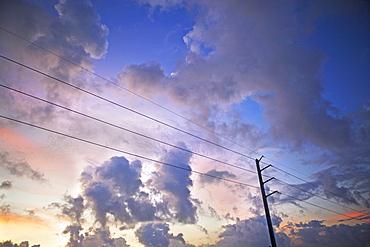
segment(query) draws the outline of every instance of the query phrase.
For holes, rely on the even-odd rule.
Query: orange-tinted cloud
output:
[[[31,140],[18,132],[15,131],[9,128],[1,128],[0,131],[0,139],[11,147],[20,149],[27,148],[32,148],[38,146],[37,142]]]
[[[370,223],[370,219],[368,215],[363,213],[357,212],[349,212],[351,213],[341,214],[343,215],[338,215],[328,218],[327,221],[333,221],[342,222],[355,220],[358,224],[359,219],[361,219],[361,222],[365,223]]]
[[[16,224],[18,225],[23,224],[21,225],[28,224],[35,224],[47,226],[49,225],[44,221],[38,217],[33,215],[23,215],[15,213],[9,212],[0,212],[0,223],[1,225],[8,224]]]

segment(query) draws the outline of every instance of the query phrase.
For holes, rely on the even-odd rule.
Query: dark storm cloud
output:
[[[0,189],[8,189],[12,188],[12,182],[8,180],[4,181],[0,184]]]
[[[81,196],[73,197],[71,195],[65,194],[63,198],[64,203],[59,203],[55,202],[49,205],[50,208],[58,208],[62,215],[63,215],[67,216],[73,224],[81,225],[81,224],[84,220],[82,217],[83,213],[85,209],[84,200]]]
[[[242,220],[237,219],[236,223],[224,226],[223,227],[223,232],[218,236],[221,238],[213,247],[240,246],[254,246],[256,247],[269,246],[270,242],[268,235],[266,221],[264,216],[258,216],[258,217]],[[290,246],[291,241],[289,237],[285,234],[280,232],[276,232],[275,236],[278,246],[286,247]],[[277,217],[273,217],[273,223],[277,228],[282,220]]]
[[[173,211],[177,220],[184,223],[195,223],[197,219],[197,210],[196,201],[191,198],[190,188],[193,184],[193,183],[190,177],[191,173],[191,168],[189,164],[192,155],[191,153],[176,149],[171,149],[161,159],[161,161],[186,169],[184,170],[162,165],[158,167],[158,172],[153,173],[152,184],[164,195],[164,199],[168,204],[170,211]],[[187,149],[186,145],[183,143],[178,143],[177,146]]]
[[[84,230],[83,226],[86,221],[83,217],[84,212],[89,208],[85,207],[84,198],[81,196],[73,197],[66,194],[63,199],[64,203],[53,203],[49,205],[49,208],[56,208],[60,212],[60,216],[66,216],[70,219],[70,224],[66,226],[66,227],[62,233],[69,235],[69,240],[65,247],[86,247],[95,246],[124,247],[128,246],[124,238],[112,238],[108,226],[103,229],[94,227],[90,227],[86,230]]]
[[[112,238],[109,229],[102,229],[98,228],[94,229],[90,229],[89,231],[84,234],[79,234],[82,229],[80,226],[75,225],[71,225],[67,226],[63,233],[72,235],[71,236],[70,240],[65,247],[88,247],[95,246],[118,247],[129,247],[125,239],[121,237],[117,238]]]
[[[122,225],[120,229],[130,229],[140,222],[171,220],[187,223],[194,223],[196,219],[196,207],[188,189],[192,184],[190,177],[191,172],[181,171],[179,174],[178,169],[171,169],[160,167],[157,172],[153,173],[154,179],[147,184],[157,188],[146,187],[147,191],[155,194],[156,200],[152,198],[153,194],[145,192],[141,177],[142,163],[137,160],[130,162],[125,157],[112,157],[111,159],[96,167],[89,166],[85,168],[81,175],[80,181],[82,190],[82,195],[75,197],[65,195],[62,203],[52,203],[49,208],[57,208],[61,215],[67,216],[72,223],[65,228],[63,234],[69,234],[70,239],[67,245],[71,247],[96,245],[117,246],[121,242],[125,247],[127,242],[122,238],[117,239],[111,237],[109,227],[112,223]],[[168,233],[170,227],[165,223],[148,223],[141,226],[136,232],[141,242],[145,244],[154,243],[158,244],[191,247],[185,241],[181,234],[175,235]],[[165,162],[189,169],[189,161],[191,154],[183,151],[171,150],[161,158]],[[84,231],[84,226],[87,222],[84,217],[88,213],[100,224]],[[149,238],[153,233],[157,233],[155,237]],[[185,148],[185,144],[179,144]],[[150,246],[160,246],[158,245],[146,245]]]
[[[333,166],[331,167],[316,173],[314,176],[317,180],[324,190],[324,193],[327,198],[332,198],[341,203],[347,204],[356,204],[365,206],[370,209],[370,193],[368,189],[370,185],[370,179],[368,175],[370,171],[368,167],[363,165],[348,165],[346,166]]]
[[[143,225],[137,229],[135,233],[139,240],[143,245],[147,247],[156,246],[166,247],[170,246],[189,247],[195,247],[192,245],[188,245],[185,241],[182,232],[176,236],[168,232],[170,229],[168,223],[150,223]]]
[[[27,177],[33,180],[41,182],[46,182],[49,181],[45,179],[43,174],[38,171],[34,170],[28,163],[24,161],[20,161],[16,162],[10,160],[9,155],[7,152],[1,152],[0,155],[0,166],[2,167],[9,172],[9,173],[18,177]]]
[[[295,246],[304,247],[315,246],[319,247],[330,246],[352,246],[356,247],[365,246],[370,243],[370,224],[366,223],[353,225],[353,226],[341,224],[337,225],[327,226],[321,221],[314,220],[306,223],[298,223],[296,224],[290,223],[288,227],[292,236],[295,240]]]
[[[130,162],[123,157],[112,157],[111,159],[100,166],[95,168],[91,167],[87,167],[81,175],[81,184],[83,188],[83,195],[87,202],[88,207],[92,209],[98,222],[105,228],[109,215],[113,216],[115,220],[125,224],[133,226],[137,221],[151,221],[160,219],[157,215],[155,207],[151,201],[149,194],[140,190],[143,186],[141,179],[141,170],[142,166],[140,161],[136,161]]]

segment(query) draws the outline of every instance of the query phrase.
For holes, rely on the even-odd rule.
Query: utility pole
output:
[[[277,192],[278,191],[275,191],[267,195],[266,196],[264,185],[266,183],[275,178],[273,177],[265,181],[264,182],[262,176],[261,172],[267,168],[271,166],[272,165],[269,165],[261,169],[259,163],[263,156],[259,159],[255,159],[256,163],[259,181],[261,190],[262,196],[265,212],[269,232],[270,240],[272,247],[277,247],[273,228],[270,214],[267,201],[267,197]]]

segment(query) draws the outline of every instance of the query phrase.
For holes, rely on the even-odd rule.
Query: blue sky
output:
[[[0,242],[39,244],[43,246],[196,246],[269,246],[269,240],[254,160],[263,156],[261,166],[273,165],[264,171],[265,179],[276,177],[264,185],[268,193],[278,189],[279,193],[268,198],[278,246],[364,246],[370,242],[363,233],[370,233],[369,155],[370,151],[369,3],[365,1],[304,1],[176,0],[78,1],[0,0]]]

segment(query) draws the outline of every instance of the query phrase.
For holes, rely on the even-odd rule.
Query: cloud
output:
[[[0,242],[0,247],[29,247],[29,242],[27,241],[23,241],[19,244],[13,243],[12,241],[8,240],[9,241]],[[39,243],[38,245],[33,245],[30,247],[40,247]]]
[[[205,173],[206,174],[212,176],[212,177],[206,176],[201,176],[200,178],[200,182],[204,184],[206,184],[219,183],[221,180],[213,177],[217,177],[221,178],[230,179],[236,178],[236,175],[227,171],[218,171],[214,169],[211,170]]]
[[[8,180],[4,181],[0,184],[0,189],[8,189],[12,188],[12,182]]]
[[[189,164],[192,155],[191,153],[176,149],[172,149],[162,156],[161,161],[185,169],[185,170],[163,165],[158,165],[158,171],[154,172],[152,180],[149,182],[164,195],[164,199],[168,205],[170,210],[174,212],[176,218],[179,222],[188,223],[195,223],[197,219],[197,213],[196,200],[191,198],[190,188],[193,184],[193,183],[190,177],[191,173],[191,168]],[[184,149],[187,149],[186,145],[181,142],[176,145]]]
[[[87,203],[87,206],[92,209],[98,222],[105,228],[109,215],[113,216],[115,220],[128,225],[132,225],[140,221],[153,221],[159,219],[155,207],[151,201],[148,193],[141,190],[143,184],[140,178],[142,165],[138,160],[130,162],[124,157],[112,157],[110,160],[95,168],[91,167],[87,167],[81,175],[81,183],[83,190],[83,195]]]
[[[163,69],[159,63],[155,62],[150,62],[137,65],[130,65],[125,67],[122,72],[117,75],[117,79],[124,87],[141,95],[147,97],[153,97],[153,90],[158,92],[159,91],[165,91],[166,87],[166,82],[164,73]]]
[[[142,164],[139,160],[129,161],[124,157],[114,157],[98,166],[87,166],[81,174],[80,180],[81,190],[81,195],[74,197],[68,194],[64,195],[63,202],[55,202],[49,205],[50,209],[54,208],[60,212],[59,216],[65,216],[71,221],[62,233],[70,235],[68,246],[88,246],[93,243],[104,243],[113,245],[118,239],[111,238],[109,229],[112,224],[116,225],[121,224],[120,230],[133,229],[138,223],[145,222],[176,221],[184,223],[195,223],[197,217],[196,210],[198,201],[191,198],[189,187],[192,185],[191,174],[191,169],[189,165],[191,154],[184,151],[170,150],[160,160],[190,170],[186,171],[164,166],[157,166],[158,170],[151,174],[153,178],[144,184],[141,179]],[[162,237],[168,240],[171,246],[173,241],[174,246],[192,246],[185,243],[181,234],[175,236],[168,234],[168,230]],[[163,231],[170,228],[164,223],[148,223],[147,230],[159,228]],[[84,228],[91,223],[91,219],[95,222],[92,227]],[[143,224],[138,232],[145,230]],[[185,143],[178,144],[185,149]]]
[[[90,1],[81,1],[61,0],[53,7],[54,2],[44,2],[45,9],[55,9],[56,16],[46,12],[41,6],[31,4],[24,1],[14,0],[16,1],[1,1],[0,14],[0,22],[4,28],[17,35],[69,60],[78,65],[88,69],[92,68],[92,58],[97,59],[102,58],[107,50],[108,43],[106,39],[108,28],[99,22],[100,18],[91,5]],[[70,83],[83,87],[95,87],[93,78],[78,67],[67,62],[12,35],[5,31],[1,30],[0,40],[2,44],[1,50],[2,54],[15,60]],[[62,85],[53,80],[44,77],[1,59],[1,83],[26,91],[53,101],[59,101],[66,105],[81,100],[81,96],[76,91]],[[38,122],[49,122],[60,117],[54,107],[11,93],[2,91],[1,103],[13,116],[17,115]],[[27,80],[27,85],[23,82]]]
[[[82,47],[87,55],[96,59],[101,58],[107,51],[108,44],[105,37],[108,33],[108,29],[106,26],[99,23],[100,19],[99,15],[95,11],[92,7],[91,2],[87,0],[78,2],[67,0],[62,0],[54,6],[63,22],[55,22],[53,27],[57,32],[55,34],[63,39],[70,42],[68,43],[75,47]]]
[[[41,173],[35,170],[26,162],[25,161],[21,162],[14,162],[10,160],[9,159],[9,155],[7,152],[3,152],[1,153],[0,154],[0,166],[7,170],[10,174],[20,177],[27,177],[33,180],[41,182],[46,182],[48,181],[44,178],[44,174]]]
[[[258,217],[242,220],[237,219],[236,223],[228,225],[223,226],[223,232],[219,236],[221,239],[212,247],[231,246],[253,246],[257,247],[261,246],[269,246],[270,241],[267,229],[267,225],[264,216],[258,216]],[[285,234],[280,232],[276,232],[275,236],[278,246],[290,246],[290,241],[289,237]],[[275,216],[273,219],[273,224],[278,227],[281,219]]]
[[[193,245],[188,245],[185,241],[182,232],[175,236],[169,232],[169,225],[166,223],[150,223],[143,225],[137,229],[135,233],[139,240],[143,245],[147,247],[156,246],[166,247],[170,246],[189,247],[193,247]]]
[[[66,234],[70,233],[71,237],[72,236],[66,246],[67,247],[85,247],[96,246],[119,247],[129,247],[125,239],[121,237],[117,238],[111,238],[109,229],[103,229],[97,228],[89,231],[84,234],[80,234],[80,231],[83,229],[79,226],[74,225],[70,225],[66,227],[63,233]]]
[[[85,208],[84,199],[82,196],[72,197],[71,195],[65,194],[63,198],[64,203],[60,203],[56,202],[50,204],[49,207],[52,208],[56,208],[60,210],[61,214],[68,217],[72,223],[72,224],[81,225],[84,221],[83,216],[82,218]]]
[[[292,236],[295,240],[294,239],[295,246],[303,247],[314,246],[322,247],[325,246],[367,246],[370,242],[369,235],[370,237],[370,224],[357,224],[353,226],[341,224],[337,225],[327,226],[323,224],[323,221],[313,220],[306,223],[297,223],[295,224],[291,223],[288,227]]]
[[[268,124],[268,131],[274,141],[292,149],[303,148],[308,144],[339,153],[344,149],[360,148],[364,143],[360,138],[366,138],[368,132],[349,117],[331,113],[340,111],[329,101],[322,96],[324,91],[324,78],[321,71],[328,55],[304,44],[304,40],[311,35],[315,21],[323,15],[340,16],[347,14],[354,16],[364,3],[340,1],[335,4],[329,1],[323,1],[318,4],[304,4],[300,1],[279,3],[268,1],[242,1],[238,0],[224,1],[220,0],[206,1],[170,1],[148,0],[139,2],[148,4],[153,7],[167,8],[176,6],[189,7],[196,7],[199,12],[195,17],[195,23],[191,30],[183,38],[189,49],[183,61],[178,63],[176,73],[164,79],[161,74],[147,69],[154,67],[144,64],[129,68],[128,71],[135,68],[135,78],[146,78],[141,86],[140,80],[130,79],[135,82],[139,92],[151,93],[153,97],[159,94],[166,94],[171,101],[181,106],[191,107],[198,122],[222,131],[222,124],[229,125],[227,121],[212,122],[212,115],[226,109],[232,109],[233,104],[238,104],[244,100],[250,99],[258,103]],[[251,135],[262,134],[255,126],[243,126]],[[158,76],[148,80],[148,73]],[[363,120],[367,115],[367,110],[363,110]],[[161,71],[157,64],[157,72]],[[342,11],[349,8],[352,11]],[[366,149],[370,148],[367,142]]]
[[[323,192],[327,198],[331,199],[332,198],[341,203],[348,204],[346,205],[353,204],[362,205],[370,209],[370,193],[368,189],[370,185],[370,180],[368,176],[369,170],[367,166],[355,165],[357,166],[348,165],[346,166],[333,166],[321,171],[317,172],[314,176],[323,188]]]
[[[125,239],[120,237],[116,238],[111,237],[110,231],[108,226],[104,225],[104,228],[94,227],[89,227],[85,231],[83,227],[86,222],[89,222],[83,216],[85,212],[89,209],[85,204],[85,199],[80,195],[76,197],[72,197],[71,195],[65,194],[63,198],[64,203],[59,203],[55,202],[50,205],[49,204],[49,208],[55,208],[62,213],[58,216],[66,216],[70,219],[70,224],[64,229],[63,234],[69,234],[69,240],[66,247],[78,247],[99,246],[124,247],[128,246]]]

